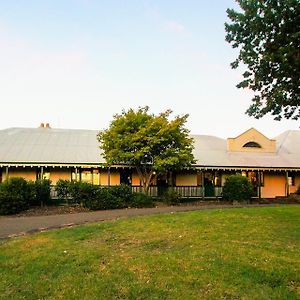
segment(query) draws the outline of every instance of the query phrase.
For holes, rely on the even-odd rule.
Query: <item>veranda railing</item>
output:
[[[200,186],[180,186],[168,187],[150,186],[149,188],[148,195],[152,197],[161,197],[166,193],[171,190],[172,190],[178,193],[181,197],[186,198],[201,198],[205,197],[205,188],[204,188]],[[214,187],[214,194],[209,197],[214,197],[218,198],[222,197],[222,187]],[[57,193],[54,185],[52,185],[50,194],[52,199],[57,199]],[[136,193],[142,193],[143,191],[142,186],[132,186],[132,191]],[[107,187],[109,186],[99,186],[99,188]],[[113,185],[109,187],[113,188]]]

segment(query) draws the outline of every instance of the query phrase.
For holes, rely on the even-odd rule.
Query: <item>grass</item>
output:
[[[0,299],[170,299],[300,299],[300,206],[273,207],[214,210],[131,218],[53,231],[2,241],[0,247]]]

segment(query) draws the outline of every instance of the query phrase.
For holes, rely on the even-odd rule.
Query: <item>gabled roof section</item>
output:
[[[53,128],[8,128],[10,129],[0,130],[0,162],[7,163],[28,163],[79,164],[98,164],[104,162],[101,153],[97,139],[97,135],[98,131],[94,130],[55,129]]]
[[[299,155],[300,157],[300,131],[294,130],[290,130],[284,132],[275,138],[277,142],[277,152],[280,154],[288,154]]]
[[[234,138],[228,138],[227,141],[227,151],[230,152],[248,152],[271,153],[275,153],[276,151],[276,141],[268,138],[264,135],[254,128],[250,128],[250,129],[246,131],[238,136]]]

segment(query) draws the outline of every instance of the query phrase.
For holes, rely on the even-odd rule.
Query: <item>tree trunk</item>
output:
[[[137,167],[136,168],[137,172],[140,180],[142,184],[142,189],[143,193],[148,195],[150,185],[152,177],[153,177],[153,170],[142,170],[141,168]]]

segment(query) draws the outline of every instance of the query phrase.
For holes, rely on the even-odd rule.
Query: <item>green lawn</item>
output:
[[[0,299],[129,299],[300,299],[300,206],[271,207],[236,209],[222,209],[131,218],[47,232],[0,242]]]

